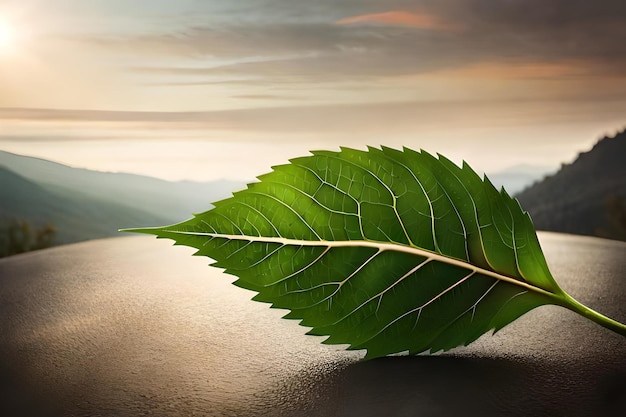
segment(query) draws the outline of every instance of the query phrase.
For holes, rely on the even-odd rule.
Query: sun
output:
[[[0,51],[7,51],[13,48],[16,36],[14,28],[7,22],[0,18]]]

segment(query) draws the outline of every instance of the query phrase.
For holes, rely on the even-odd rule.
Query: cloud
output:
[[[263,94],[244,94],[240,95],[236,95],[232,98],[237,98],[253,100],[300,100],[302,97],[289,96],[285,95]]]
[[[149,154],[162,155],[171,160],[171,149],[184,150],[191,156],[203,155],[204,162],[236,152],[246,168],[254,166],[249,175],[257,174],[272,164],[261,157],[261,150],[279,161],[314,149],[331,149],[340,145],[355,147],[383,144],[393,147],[405,146],[441,152],[456,161],[469,160],[479,169],[496,166],[500,168],[518,163],[544,159],[556,164],[589,145],[608,129],[623,129],[626,123],[626,98],[609,101],[505,101],[380,103],[355,105],[297,106],[205,112],[127,112],[0,108],[0,148],[13,152],[28,154],[35,150],[45,157],[44,149],[67,158],[81,149],[90,155],[103,154],[109,165],[132,150],[144,157]],[[198,172],[212,171],[205,167]]]
[[[596,100],[582,97],[578,99],[560,100],[511,100],[491,101],[483,100],[465,101],[411,102],[285,106],[214,111],[178,112],[150,112],[0,108],[0,120],[5,127],[17,123],[39,125],[43,123],[54,123],[62,127],[76,126],[81,133],[89,123],[104,127],[98,134],[103,135],[105,128],[138,130],[147,129],[155,131],[172,129],[244,132],[262,135],[277,133],[315,134],[335,141],[335,134],[363,137],[397,138],[426,129],[439,129],[492,128],[496,126],[531,126],[567,124],[574,125],[588,121],[625,124],[626,98],[620,97],[609,99],[601,97]]]
[[[72,59],[58,60],[59,54],[45,53],[40,61],[64,76],[45,82],[29,75],[24,66],[14,71],[29,88],[46,98],[17,100],[8,94],[17,88],[8,76],[0,80],[0,105],[133,109],[204,109],[248,107],[244,109],[209,112],[112,112],[0,108],[0,142],[12,134],[16,140],[69,137],[78,141],[87,135],[101,139],[172,138],[191,137],[205,141],[258,140],[295,143],[314,136],[326,145],[362,143],[413,143],[419,148],[427,138],[453,137],[456,144],[490,131],[495,140],[510,141],[550,142],[550,125],[579,132],[582,126],[623,126],[626,104],[626,2],[614,0],[384,0],[339,1],[335,0],[249,0],[234,2],[185,2],[187,10],[183,16],[171,0],[166,13],[159,9],[160,1],[147,14],[145,6],[134,5],[134,15],[121,15],[127,4],[121,1],[118,13],[84,23],[78,15],[68,16],[69,24],[64,26],[70,43],[59,43],[58,51],[79,50]],[[90,76],[82,67],[113,73],[116,65],[121,72],[108,85]],[[87,87],[70,89],[64,79],[82,78]],[[551,99],[542,101],[501,100],[516,97]],[[266,106],[275,99],[274,108],[250,109],[255,106]],[[473,144],[466,150],[482,150]]]
[[[94,44],[126,51],[134,56],[149,54],[160,58],[154,68],[142,61],[144,75],[168,76],[167,84],[227,82],[234,77],[240,79],[261,78],[267,82],[343,82],[361,78],[392,77],[454,69],[494,62],[513,65],[562,65],[577,61],[590,71],[574,71],[581,78],[593,78],[595,74],[626,75],[626,27],[623,23],[626,15],[626,3],[608,0],[593,2],[573,0],[512,0],[504,2],[481,0],[414,1],[388,1],[388,11],[380,11],[380,2],[368,1],[348,6],[338,2],[335,12],[325,1],[321,12],[311,17],[295,17],[295,11],[304,7],[300,3],[272,2],[277,7],[280,3],[288,9],[278,19],[267,16],[254,20],[232,19],[204,25],[195,20],[191,26],[172,32],[145,34],[135,36],[91,37]],[[163,64],[168,59],[186,60],[189,64],[168,69]],[[209,65],[199,64],[207,61],[215,61]]]
[[[432,30],[454,30],[459,28],[459,26],[443,21],[440,17],[426,13],[420,13],[397,10],[393,10],[380,13],[366,14],[349,17],[338,20],[334,24],[343,25],[349,25],[363,23],[371,23],[389,25],[406,26],[416,28]]]
[[[231,97],[236,94],[265,94],[280,88],[334,88],[338,96],[357,83],[364,89],[425,74],[465,75],[483,80],[541,79],[550,80],[577,79],[589,88],[601,77],[621,77],[620,86],[626,86],[626,34],[626,2],[611,0],[586,1],[574,0],[509,0],[505,1],[471,0],[363,0],[356,2],[280,0],[234,2],[228,13],[218,9],[206,14],[188,15],[188,20],[177,18],[177,25],[142,26],[142,30],[104,34],[100,31],[73,35],[90,54],[99,57],[112,55],[123,71],[123,79],[142,91],[170,87],[168,94],[180,86],[180,97],[191,94],[193,86]],[[421,87],[407,82],[405,91],[412,89],[419,93]],[[233,93],[225,91],[228,84],[239,89]],[[110,68],[97,61],[97,68]],[[110,88],[108,94],[124,90]]]

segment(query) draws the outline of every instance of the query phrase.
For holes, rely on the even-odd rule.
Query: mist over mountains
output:
[[[0,167],[0,199],[2,203],[0,207],[0,220],[5,226],[14,220],[25,221],[29,228],[39,228],[51,225],[56,230],[55,237],[55,243],[69,243],[97,237],[113,236],[120,225],[129,222],[139,222],[143,223],[165,221],[168,217],[120,204],[104,198],[96,198],[72,190],[64,189],[58,192],[31,181],[3,167]]]
[[[62,244],[97,238],[119,235],[117,229],[125,227],[153,226],[178,222],[191,217],[192,213],[205,211],[211,207],[211,203],[229,196],[233,190],[242,188],[243,184],[226,180],[202,183],[188,181],[172,182],[145,176],[121,173],[108,173],[76,168],[37,158],[28,157],[0,151],[0,257],[3,244],[14,234],[31,233],[51,225],[55,231],[53,244]]]
[[[229,196],[232,191],[243,184],[237,182],[225,180],[209,182],[201,182],[185,181],[173,182],[136,174],[103,172],[71,167],[47,160],[0,151],[0,165],[29,180],[39,184],[45,188],[59,194],[70,194],[78,193],[85,196],[111,202],[136,209],[138,208],[167,218],[178,219],[190,215],[194,212],[206,210],[211,202]]]

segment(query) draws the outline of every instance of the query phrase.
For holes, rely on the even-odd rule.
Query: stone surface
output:
[[[254,294],[229,284],[235,279],[207,266],[209,259],[191,256],[192,248],[171,247],[169,242],[141,236],[93,241],[0,259],[0,415],[29,416],[318,416],[509,415],[626,416],[626,339],[556,305],[537,308],[494,335],[485,335],[473,344],[437,356],[393,357],[361,362],[361,352],[345,352],[342,347],[321,345],[322,338],[305,335],[306,330],[294,321],[280,319],[284,312],[249,300]],[[539,235],[553,274],[562,287],[581,302],[623,323],[626,319],[626,244],[593,238],[543,233]]]

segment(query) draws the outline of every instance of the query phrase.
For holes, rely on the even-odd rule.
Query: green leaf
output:
[[[279,166],[231,198],[217,202],[214,208],[179,224],[157,228],[128,230],[153,234],[198,249],[197,255],[208,256],[216,261],[213,265],[237,277],[236,285],[258,292],[254,299],[291,311],[284,317],[300,320],[300,324],[311,328],[309,334],[329,336],[324,343],[349,344],[349,349],[367,349],[367,358],[407,351],[412,354],[445,350],[470,343],[489,330],[497,331],[533,308],[546,304],[562,305],[626,336],[626,327],[577,303],[558,286],[548,268],[529,215],[503,190],[498,192],[487,178],[481,179],[466,163],[459,167],[444,157],[406,149],[401,151],[384,147],[365,151],[342,148],[341,152],[316,151],[310,156],[293,159],[290,164]]]

